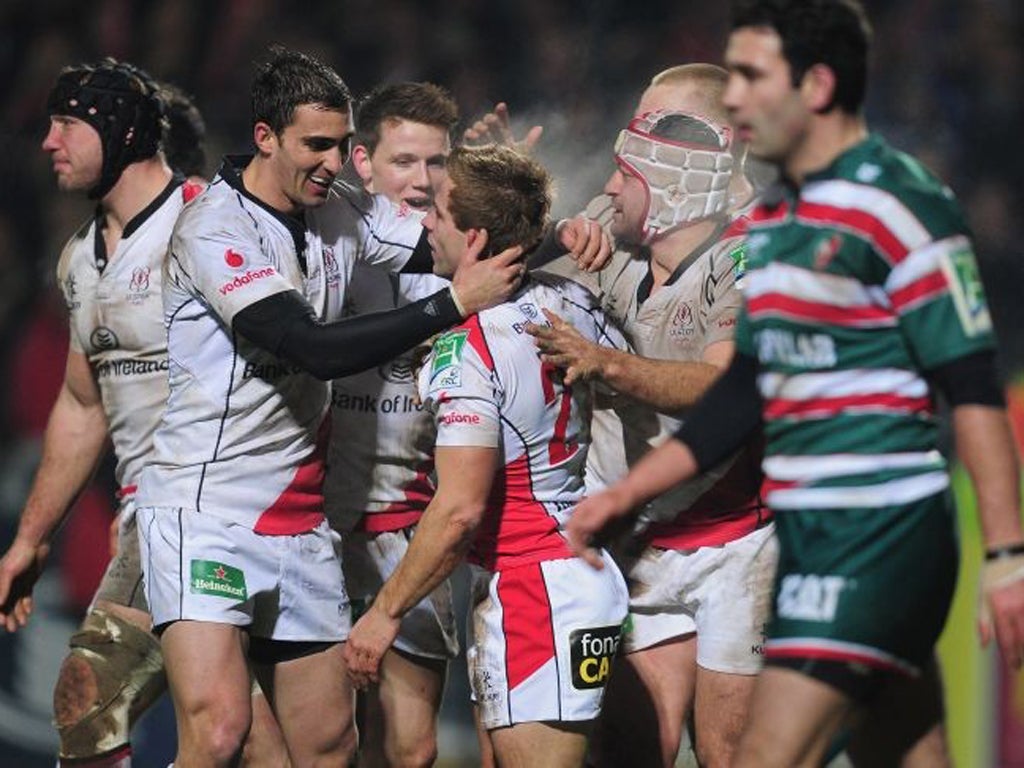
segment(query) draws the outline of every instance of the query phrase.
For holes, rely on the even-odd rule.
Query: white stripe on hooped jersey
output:
[[[930,243],[926,246],[910,253],[906,259],[892,269],[884,285],[886,292],[892,293],[911,284],[932,273],[941,271],[942,260],[944,256],[972,247],[970,241],[965,235],[957,235]]]
[[[774,510],[803,509],[878,508],[913,502],[938,494],[948,488],[949,480],[945,471],[915,475],[869,486],[849,487],[820,487],[812,488],[792,487],[769,490],[766,495],[767,504]]]
[[[842,180],[827,180],[806,185],[801,193],[802,201],[865,213],[879,221],[909,251],[913,251],[925,245],[933,238],[918,218],[900,199],[879,187]]]
[[[927,396],[929,390],[926,382],[914,370],[894,368],[870,369],[855,368],[842,370],[796,374],[763,373],[758,376],[758,388],[764,398],[802,401],[811,399],[874,395],[891,395],[895,397],[918,398]]]
[[[887,294],[880,287],[866,286],[856,278],[816,271],[778,262],[774,262],[765,267],[751,272],[744,293],[748,300],[767,294],[774,293],[800,300],[829,305],[839,308],[871,306],[888,308],[890,304]]]
[[[765,458],[762,465],[766,475],[777,481],[790,481],[811,482],[827,478],[889,470],[915,468],[943,469],[946,465],[940,451],[933,451],[872,454],[834,454],[825,456],[797,455],[774,456]]]

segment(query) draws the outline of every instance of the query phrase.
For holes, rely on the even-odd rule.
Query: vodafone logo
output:
[[[238,253],[230,248],[225,251],[224,258],[227,265],[233,268],[239,268],[243,265],[245,260],[242,254]]]
[[[245,274],[235,277],[230,281],[219,287],[219,291],[221,295],[225,295],[237,289],[245,287],[254,281],[262,279],[276,274],[275,270],[271,267],[267,267],[259,270],[249,270]]]
[[[445,425],[456,424],[480,424],[480,416],[475,414],[468,414],[456,412],[452,412],[443,415],[440,422]]]

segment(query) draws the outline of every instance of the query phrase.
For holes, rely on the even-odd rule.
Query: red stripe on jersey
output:
[[[474,315],[465,321],[461,327],[469,331],[468,341],[477,353],[488,370],[494,371],[494,362],[487,344],[483,330],[480,324],[479,315]]]
[[[895,672],[903,676],[911,677],[906,667],[897,663],[887,661],[871,654],[861,653],[851,650],[828,649],[811,645],[794,647],[790,646],[782,648],[773,647],[769,644],[765,649],[765,658],[796,658],[819,659],[835,661],[854,662],[877,668]]]
[[[742,215],[731,221],[719,239],[720,242],[734,237],[745,236],[747,233],[751,223],[751,219],[747,215]]]
[[[417,524],[436,490],[429,475],[433,468],[433,459],[420,464],[415,476],[403,489],[404,498],[400,501],[395,501],[382,511],[363,514],[357,529],[375,533],[399,530]]]
[[[509,463],[496,476],[487,504],[487,510],[476,535],[469,559],[487,569],[493,571],[519,564],[571,557],[572,553],[558,529],[558,522],[541,502],[537,501],[533,492],[528,459],[523,455]]]
[[[841,307],[798,299],[778,293],[769,293],[747,300],[747,310],[751,320],[763,315],[783,315],[792,319],[826,323],[846,327],[873,326],[893,321],[893,314],[888,310],[880,307],[868,306]]]
[[[800,482],[794,481],[783,481],[775,480],[766,477],[762,484],[761,491],[762,496],[766,498],[767,496],[776,491],[787,490],[795,488],[802,487]]]
[[[769,400],[764,409],[765,418],[772,419],[790,417],[832,417],[844,412],[869,410],[908,413],[932,413],[932,404],[929,397],[905,397],[884,393],[868,394],[826,398],[812,398],[804,400],[793,400],[777,398]]]
[[[891,293],[890,299],[895,309],[899,312],[905,311],[909,306],[927,301],[948,291],[948,285],[942,271],[934,271],[915,281]]]
[[[330,418],[321,423],[314,450],[299,466],[289,485],[269,507],[259,517],[254,528],[255,533],[266,535],[292,535],[310,531],[324,520],[323,486],[327,443],[330,433]]]
[[[797,209],[796,218],[802,221],[814,223],[824,223],[833,228],[850,230],[872,242],[891,266],[903,260],[909,251],[900,239],[879,219],[866,211],[834,207],[826,205],[801,201]]]
[[[530,564],[499,575],[497,587],[498,598],[502,609],[502,628],[505,639],[506,669],[509,690],[513,689],[522,683],[555,656],[554,634],[551,619],[551,610],[540,564]]]

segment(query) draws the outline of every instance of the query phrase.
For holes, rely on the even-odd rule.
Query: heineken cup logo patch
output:
[[[191,560],[191,578],[190,582],[191,592],[195,594],[205,594],[224,597],[242,601],[247,600],[247,592],[244,574],[240,569],[215,561],[201,560]]]
[[[433,355],[430,379],[432,385],[439,385],[445,387],[456,387],[461,386],[461,362],[462,354],[469,332],[464,330],[445,334],[436,340],[433,347]]]
[[[963,246],[943,254],[942,267],[949,285],[952,299],[963,330],[968,337],[991,331],[992,324],[974,253],[969,246]]]

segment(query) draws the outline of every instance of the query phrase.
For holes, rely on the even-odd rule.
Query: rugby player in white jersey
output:
[[[555,309],[573,319],[589,339],[613,345],[624,344],[584,289],[555,277],[529,281],[510,301],[471,318],[437,340],[420,376],[420,391],[433,413],[438,432],[435,459],[437,489],[402,560],[354,629],[344,652],[357,686],[378,680],[380,661],[398,633],[402,617],[442,582],[465,556],[473,565],[473,610],[467,655],[473,692],[499,764],[506,766],[574,766],[582,763],[590,726],[596,716],[626,609],[626,586],[609,556],[601,573],[569,555],[561,531],[565,512],[582,494],[589,414],[586,391],[564,386],[551,367],[541,363],[524,325],[542,319],[542,308]],[[539,241],[550,203],[547,173],[539,165],[507,147],[453,150],[433,208],[426,218],[437,273],[448,276],[485,231],[496,248],[516,242],[529,249]]]
[[[166,265],[163,302],[168,333],[170,394],[138,492],[139,523],[146,591],[163,651],[178,724],[178,766],[224,766],[236,763],[251,720],[247,656],[277,716],[292,765],[346,766],[354,749],[350,688],[340,650],[351,623],[335,535],[324,520],[322,486],[328,429],[329,380],[377,365],[509,293],[521,273],[516,249],[500,255],[493,267],[470,252],[447,289],[397,310],[333,323],[323,322],[340,314],[345,283],[357,258],[399,269],[415,260],[423,228],[389,204],[335,178],[347,156],[352,128],[348,89],[334,70],[301,53],[277,48],[255,76],[252,93],[255,157],[227,159],[210,187],[185,210],[175,226]]]
[[[608,314],[620,322],[637,355],[604,349],[580,337],[570,326],[550,314],[551,325],[532,328],[546,360],[566,370],[567,381],[597,380],[621,395],[594,420],[594,444],[588,469],[599,475],[589,488],[625,475],[628,467],[679,429],[681,410],[693,405],[730,361],[740,294],[736,284],[743,265],[742,221],[734,221],[736,206],[749,200],[752,191],[742,172],[742,148],[735,143],[721,99],[728,73],[713,65],[693,64],[673,68],[656,76],[615,148],[617,168],[587,213],[608,224],[617,244],[610,266],[590,280]],[[757,446],[734,455],[695,482],[679,484],[651,503],[646,515],[657,520],[640,536],[641,552],[622,556],[632,599],[621,661],[615,668],[590,753],[594,764],[613,766],[633,759],[644,765],[674,765],[687,717],[694,715],[696,756],[702,766],[727,766],[744,723],[761,656],[777,548],[769,514],[760,499]]]
[[[435,432],[432,415],[420,404],[413,375],[415,361],[408,353],[364,372],[333,382],[332,427],[324,489],[326,514],[333,528],[342,533],[344,581],[356,615],[373,597],[404,554],[413,531],[434,490],[431,474]],[[407,614],[393,648],[384,656],[380,685],[360,694],[357,704],[360,765],[427,766],[436,760],[436,722],[450,658],[459,652],[450,585],[445,582]],[[379,86],[359,103],[350,171],[357,173],[365,187],[410,210],[410,217],[422,216],[433,202],[433,191],[450,148],[450,132],[458,118],[457,106],[445,90],[433,84],[409,82]],[[449,284],[433,274],[392,274],[359,263],[354,270],[345,298],[345,315],[392,309],[422,298]]]
[[[31,590],[54,535],[105,452],[108,438],[113,444],[120,503],[114,555],[79,631],[73,635],[54,690],[55,723],[60,737],[60,764],[125,768],[131,763],[130,730],[135,721],[166,687],[159,644],[150,632],[151,621],[143,594],[134,501],[140,471],[151,450],[153,434],[167,397],[167,351],[160,296],[163,260],[173,224],[186,201],[202,190],[172,173],[159,150],[163,108],[153,79],[132,65],[108,59],[96,64],[67,67],[59,76],[47,102],[51,125],[41,147],[50,154],[60,190],[85,193],[97,203],[96,213],[64,246],[57,274],[70,313],[70,341],[64,381],[50,415],[44,439],[42,460],[23,511],[16,536],[0,565],[0,623],[10,632],[25,624],[32,609]]]

